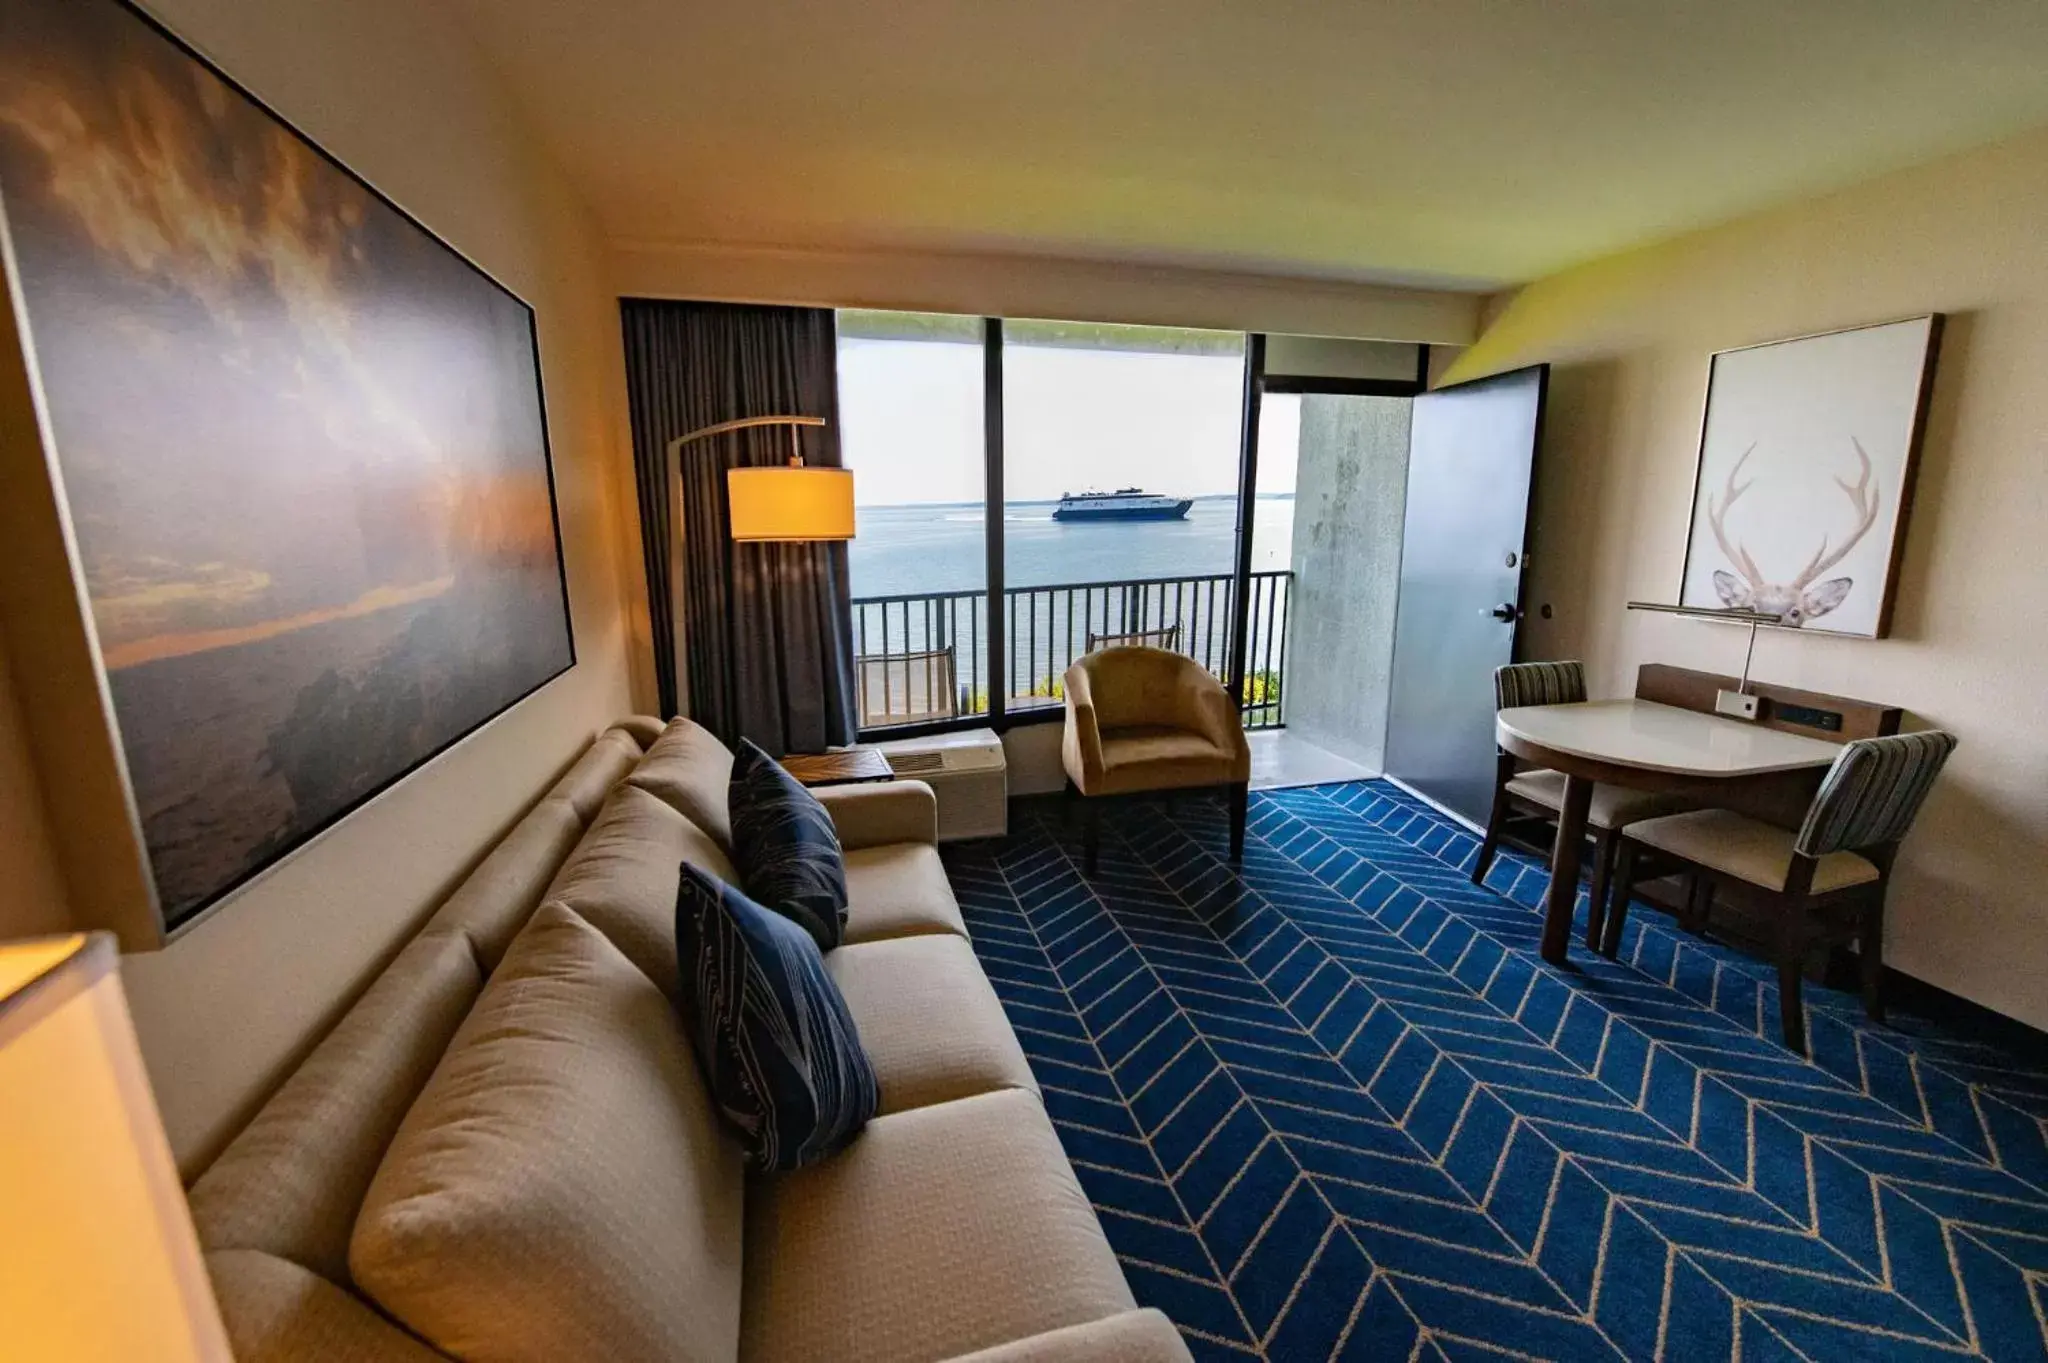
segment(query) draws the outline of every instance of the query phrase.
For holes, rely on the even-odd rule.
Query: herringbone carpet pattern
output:
[[[1810,1064],[1774,1044],[1775,986],[1756,964],[1638,911],[1617,966],[1574,947],[1575,972],[1551,971],[1536,956],[1541,869],[1505,854],[1484,891],[1464,878],[1475,840],[1388,785],[1363,783],[1258,794],[1241,874],[1225,864],[1222,806],[1199,797],[1106,810],[1100,873],[1086,880],[1056,803],[1023,806],[1011,838],[948,849],[947,862],[981,956],[1027,1049],[1060,1134],[1140,1300],[1172,1315],[1199,1359],[1920,1359],[2042,1359],[2048,1251],[2048,1057],[1901,1020],[1870,1027],[1845,996],[1809,990]]]

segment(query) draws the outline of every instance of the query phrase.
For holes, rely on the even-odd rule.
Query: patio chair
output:
[[[958,717],[960,709],[954,649],[943,649],[861,656],[855,659],[857,701],[862,729],[941,721]]]
[[[1092,653],[1108,648],[1143,646],[1156,648],[1171,652],[1180,652],[1181,626],[1176,624],[1159,628],[1121,633],[1089,633],[1087,652]]]

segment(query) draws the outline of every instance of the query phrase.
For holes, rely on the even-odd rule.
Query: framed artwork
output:
[[[19,360],[38,437],[115,755],[161,931],[174,929],[574,664],[532,309],[138,10],[116,0],[0,0],[0,222]]]
[[[1723,351],[1713,356],[1679,603],[1708,608],[1736,607],[1780,615],[1784,627],[1870,638],[1886,635],[1942,321],[1932,315]]]

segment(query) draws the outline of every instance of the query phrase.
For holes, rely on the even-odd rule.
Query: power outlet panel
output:
[[[1751,694],[1721,690],[1717,692],[1715,706],[1717,713],[1728,717],[1751,721],[1759,719],[1761,697]]]

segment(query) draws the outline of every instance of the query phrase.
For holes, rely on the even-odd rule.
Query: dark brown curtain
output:
[[[845,544],[733,544],[727,536],[726,469],[783,463],[790,453],[790,429],[770,428],[714,437],[683,449],[682,507],[671,506],[666,449],[673,438],[720,421],[772,414],[822,416],[829,425],[799,431],[805,461],[816,466],[840,466],[834,316],[829,310],[626,299],[621,304],[631,420],[658,681],[665,714],[678,713],[675,628],[684,630],[688,714],[729,743],[746,736],[776,755],[852,742],[856,736],[850,598]],[[672,602],[674,518],[681,515],[684,602]]]

